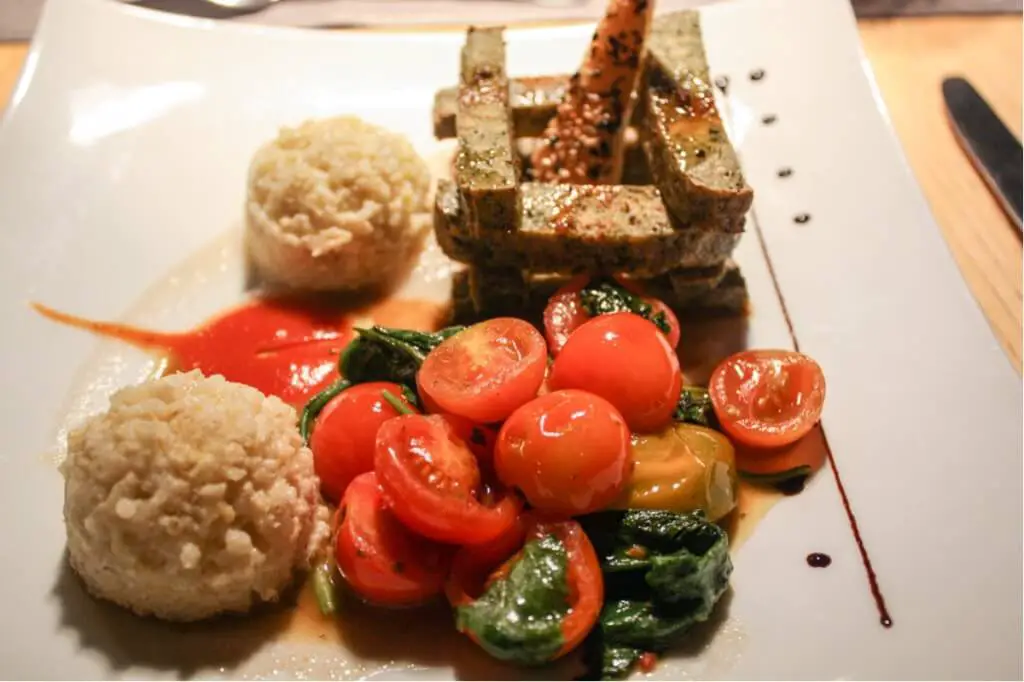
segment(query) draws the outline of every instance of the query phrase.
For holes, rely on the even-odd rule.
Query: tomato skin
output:
[[[401,386],[388,382],[370,382],[350,387],[333,399],[318,416],[309,444],[314,456],[314,469],[320,479],[322,495],[331,502],[339,501],[351,481],[360,474],[373,470],[373,464],[377,429],[386,421],[399,415],[398,411],[382,398],[382,394],[385,390],[397,397],[410,409],[416,409],[405,399]]]
[[[495,425],[477,424],[466,418],[456,415],[442,413],[439,415],[447,421],[456,437],[461,440],[476,458],[484,479],[493,474],[493,464],[494,452],[498,437],[498,429]]]
[[[554,390],[579,389],[593,393],[605,399],[617,408],[633,432],[656,432],[669,423],[679,398],[682,379],[678,358],[666,339],[654,324],[637,315],[629,313],[617,313],[595,317],[576,330],[554,361],[550,383]]]
[[[678,349],[681,337],[681,327],[677,317],[673,311],[663,302],[659,299],[651,298],[644,299],[652,306],[652,315],[663,314],[669,327],[669,331],[666,335],[669,345],[674,349]]]
[[[549,350],[553,355],[557,355],[568,340],[573,331],[590,319],[589,313],[583,308],[579,293],[590,279],[586,274],[575,277],[557,291],[548,301],[543,314],[545,335]]]
[[[452,544],[470,544],[486,542],[500,535],[514,524],[521,508],[521,501],[514,495],[497,493],[495,501],[481,502],[485,492],[477,459],[456,435],[450,423],[442,416],[405,415],[388,421],[378,430],[375,457],[375,470],[385,499],[394,513],[408,528],[425,537]]]
[[[357,475],[347,489],[338,512],[339,523],[335,543],[335,554],[339,569],[352,591],[365,600],[373,603],[394,606],[406,606],[418,604],[440,593],[450,567],[451,552],[448,548],[415,535],[403,526],[385,506],[374,473]]]
[[[575,277],[558,290],[549,300],[543,314],[545,337],[551,354],[556,357],[574,331],[592,318],[583,306],[579,292],[590,282],[590,276],[580,275]],[[652,315],[663,314],[670,330],[666,334],[671,348],[678,348],[681,332],[679,322],[674,312],[661,300],[647,296],[639,284],[626,278],[616,277],[618,284],[632,293],[643,298],[645,302],[652,306]]]
[[[755,448],[777,448],[792,444],[807,434],[819,420],[825,397],[825,380],[820,366],[808,356],[788,350],[750,350],[734,354],[719,364],[712,374],[709,384],[709,394],[717,417],[725,433],[739,443]]]
[[[493,452],[497,437],[499,426],[491,424],[480,424],[462,416],[446,412],[425,395],[421,399],[425,412],[429,414],[437,414],[442,416],[449,422],[454,432],[469,448],[477,458],[481,466],[489,466],[493,458]]]
[[[452,606],[456,607],[470,603],[484,591],[489,575],[493,571],[521,548],[524,542],[527,530],[528,512],[522,515],[500,535],[487,542],[459,547],[452,560],[451,569],[444,588],[447,599]]]
[[[518,407],[536,396],[545,375],[547,354],[545,342],[540,333],[527,322],[514,318],[495,318],[472,326],[444,341],[428,355],[417,375],[419,394],[441,411],[465,417],[479,423],[501,422]]]
[[[622,277],[615,278],[622,287],[634,294],[642,297],[652,308],[652,317],[662,313],[670,330],[665,334],[672,349],[678,349],[681,336],[681,327],[678,319],[674,312],[662,300],[647,295],[642,285],[637,281]]]
[[[512,414],[502,427],[495,452],[495,472],[506,486],[520,490],[532,506],[538,509],[569,515],[579,515],[594,512],[607,507],[619,496],[628,477],[630,433],[624,419],[610,402],[598,396],[578,390],[563,390],[538,397]]]

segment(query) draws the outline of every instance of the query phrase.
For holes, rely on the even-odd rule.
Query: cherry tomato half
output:
[[[442,413],[441,415],[449,424],[457,439],[462,441],[475,457],[484,480],[493,475],[493,466],[494,452],[498,436],[498,426],[486,424],[476,424],[470,420],[456,415]]]
[[[725,360],[713,371],[709,384],[709,392],[716,415],[724,431],[737,442],[756,448],[775,448],[793,443],[808,433],[819,420],[825,397],[825,380],[820,366],[808,356],[788,350],[753,350],[736,353]]]
[[[584,308],[579,293],[589,282],[589,276],[582,275],[574,278],[555,293],[549,300],[544,312],[544,328],[549,350],[556,357],[573,332],[592,317]],[[678,347],[681,331],[677,317],[670,308],[659,299],[645,296],[638,284],[627,279],[616,278],[622,287],[639,296],[652,307],[652,315],[663,314],[669,329],[667,336],[672,349]]]
[[[397,517],[412,530],[428,538],[453,544],[470,544],[488,541],[500,535],[514,524],[522,505],[516,495],[490,494],[483,484],[477,460],[467,447],[456,435],[450,423],[442,416],[405,415],[386,422],[378,431],[375,459],[375,470],[385,498]]]
[[[538,397],[515,411],[502,427],[495,452],[495,470],[500,480],[507,486],[519,489],[531,505],[538,509],[570,515],[580,515],[606,508],[620,494],[628,476],[630,431],[616,408],[603,398],[579,390],[563,390]]]
[[[604,596],[604,584],[599,562],[592,544],[577,522],[552,520],[536,512],[529,512],[524,516],[519,534],[511,532],[486,545],[461,548],[453,561],[452,571],[445,586],[445,592],[453,606],[465,605],[477,598],[490,583],[505,576],[520,555],[514,551],[526,541],[550,535],[557,537],[565,547],[568,559],[567,576],[569,591],[569,611],[561,622],[563,643],[555,658],[563,656],[577,647],[584,639],[597,622]]]
[[[385,390],[402,400],[410,409],[415,409],[404,398],[401,385],[388,382],[371,382],[350,387],[333,399],[318,416],[310,441],[315,471],[320,480],[322,495],[331,502],[339,501],[349,484],[357,475],[373,470],[374,455],[377,431],[382,423],[399,415],[398,411],[381,396]]]
[[[341,573],[353,591],[367,601],[392,606],[403,606],[417,604],[439,593],[442,589],[450,566],[451,549],[415,535],[402,525],[385,505],[373,472],[358,475],[347,488],[337,515],[340,520],[335,543],[336,560]]]
[[[518,407],[536,396],[544,377],[547,357],[544,339],[537,330],[525,321],[513,318],[496,318],[475,325],[447,339],[428,355],[416,377],[420,395],[443,411],[466,417],[478,423],[501,422]]]
[[[630,313],[617,313],[594,317],[574,332],[554,362],[550,383],[554,390],[575,388],[593,393],[605,399],[617,408],[633,431],[642,432],[657,431],[668,423],[679,399],[681,384],[681,374],[678,358],[663,334],[648,320]]]

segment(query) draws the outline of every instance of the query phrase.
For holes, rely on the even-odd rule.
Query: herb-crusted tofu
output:
[[[641,140],[655,184],[659,187],[669,210],[677,220],[685,223],[721,219],[728,225],[728,218],[746,214],[752,202],[753,192],[746,183],[716,106],[701,36],[698,12],[684,11],[663,16],[655,23],[650,36],[645,74],[640,89],[640,102],[644,123],[640,128]]]
[[[545,126],[554,115],[558,104],[568,87],[570,77],[566,75],[555,75],[518,78],[509,80],[509,100],[515,137],[535,137],[543,133]],[[441,139],[456,137],[456,118],[458,103],[458,87],[451,87],[436,91],[433,111],[434,133],[436,138]]]
[[[519,170],[518,157],[515,151],[508,97],[508,83],[505,71],[505,46],[502,28],[469,28],[461,56],[462,62],[455,126],[459,145],[454,169],[456,181],[468,224],[476,235],[498,230],[515,230],[519,218],[518,193]]]
[[[670,219],[657,189],[650,186],[592,186],[527,183],[521,184],[522,204],[519,231],[492,232],[485,238],[476,238],[462,213],[457,191],[451,183],[440,181],[435,199],[435,232],[441,247],[452,259],[481,267],[554,272],[627,272],[636,276],[654,276],[679,267],[700,267],[718,264],[726,260],[740,237],[739,233],[711,226],[706,229],[679,229]]]

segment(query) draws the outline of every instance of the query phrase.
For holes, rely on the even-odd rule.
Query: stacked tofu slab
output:
[[[681,315],[743,312],[747,292],[742,276],[730,257],[742,233],[753,197],[716,109],[697,12],[679,12],[658,17],[653,24],[630,132],[631,140],[622,185],[578,185],[530,183],[529,154],[532,139],[543,132],[568,84],[568,75],[509,79],[506,73],[504,37],[500,28],[470,29],[463,49],[459,86],[436,93],[433,126],[437,137],[457,137],[458,147],[451,181],[440,181],[435,201],[435,233],[446,255],[469,266],[453,278],[455,317],[467,321],[499,315],[529,316],[542,310],[547,298],[578,272],[618,274],[634,279]]]

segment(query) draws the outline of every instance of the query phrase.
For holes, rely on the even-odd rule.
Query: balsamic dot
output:
[[[829,555],[815,552],[808,555],[806,558],[808,565],[815,568],[823,568],[827,567],[831,564],[832,560]]]
[[[714,81],[715,86],[724,94],[726,94],[730,81],[728,76],[724,75],[717,77]]]
[[[763,79],[766,74],[764,69],[756,69],[751,72],[749,77],[753,81],[759,81]]]
[[[810,214],[804,213],[800,213],[794,217],[794,221],[799,224],[805,224],[809,222],[811,218]]]
[[[781,167],[777,172],[777,176],[780,178],[785,178],[789,177],[793,174],[793,170],[788,167]]]
[[[768,114],[763,116],[761,120],[764,125],[771,125],[777,121],[777,116],[774,114]]]

